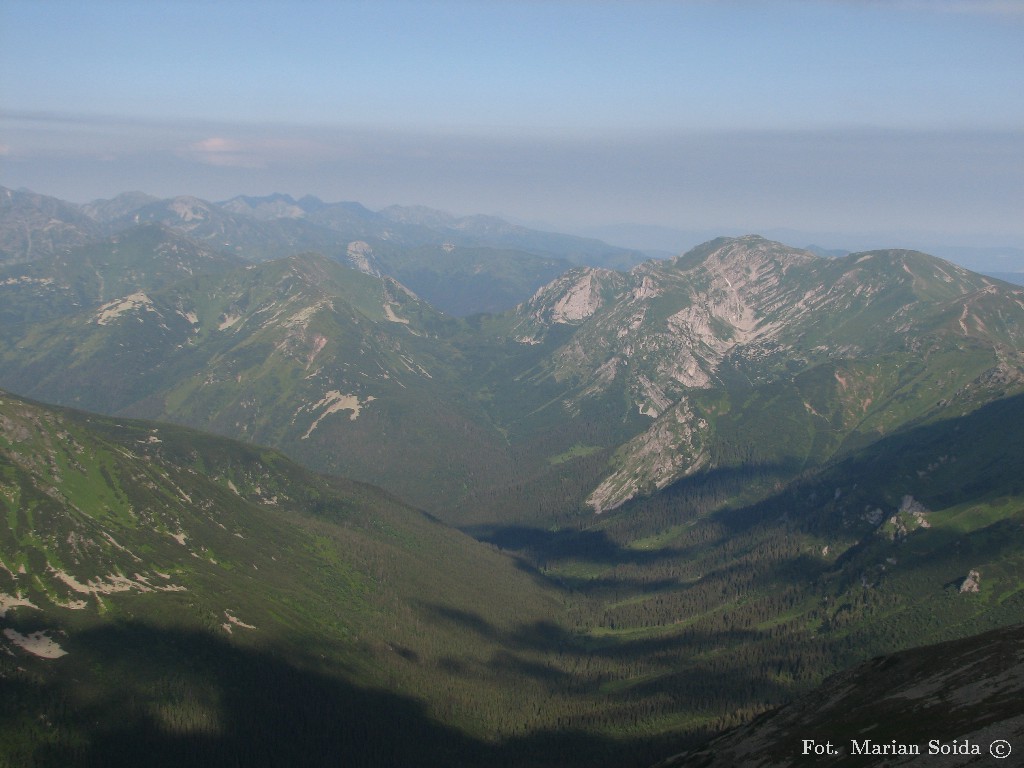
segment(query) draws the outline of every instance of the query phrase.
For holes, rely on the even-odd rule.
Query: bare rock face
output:
[[[980,589],[980,580],[981,576],[979,571],[975,570],[971,570],[960,586],[960,593],[977,593]]]
[[[374,256],[373,250],[369,243],[362,241],[352,241],[347,245],[346,256],[348,263],[354,268],[364,273],[377,276],[381,275],[380,271],[372,263]]]

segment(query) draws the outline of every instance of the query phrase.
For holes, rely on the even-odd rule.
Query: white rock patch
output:
[[[392,309],[392,304],[386,302],[383,304],[383,308],[386,318],[391,322],[409,325],[410,321],[407,319],[397,316]]]
[[[6,628],[3,633],[11,642],[28,652],[41,658],[54,659],[68,654],[58,643],[47,636],[45,632],[39,631],[24,636],[12,628]]]
[[[18,596],[12,596],[0,591],[0,618],[6,617],[6,613],[9,609],[21,606],[25,607],[38,608],[38,606],[34,605],[29,599]]]
[[[333,390],[326,393],[324,397],[316,403],[306,408],[310,410],[324,409],[313,422],[301,439],[307,439],[325,417],[333,413],[345,410],[351,411],[350,420],[355,421],[358,417],[363,405],[372,402],[375,398],[370,396],[361,402],[356,395],[346,395],[337,390]]]
[[[223,612],[227,620],[228,621],[221,625],[224,630],[230,634],[232,631],[232,625],[251,630],[257,630],[256,626],[244,622],[233,615],[228,609]]]
[[[225,315],[223,320],[219,323],[218,328],[219,331],[223,331],[233,326],[237,321],[241,319],[241,315]]]
[[[590,317],[601,305],[599,286],[595,283],[593,272],[589,272],[568,289],[555,305],[552,311],[552,321],[558,323],[570,323]]]
[[[153,309],[152,300],[143,292],[137,292],[105,304],[100,307],[96,317],[97,324],[106,325],[126,312],[140,308]]]

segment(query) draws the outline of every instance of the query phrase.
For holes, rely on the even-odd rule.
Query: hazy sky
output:
[[[162,196],[191,193],[212,200],[278,191],[369,205],[422,204],[459,213],[493,213],[565,227],[635,222],[682,228],[763,230],[784,227],[813,231],[901,233],[940,240],[1024,246],[1024,0],[838,0],[686,2],[443,0],[352,2],[49,1],[0,0],[0,183],[82,202],[136,189]]]

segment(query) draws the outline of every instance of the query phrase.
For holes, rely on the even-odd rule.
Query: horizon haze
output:
[[[162,197],[190,194],[211,200],[278,192],[360,202],[368,206],[423,205],[460,214],[492,214],[534,226],[577,232],[624,225],[692,232],[808,232],[834,236],[823,247],[1024,247],[1024,106],[1018,96],[1024,77],[1024,13],[1020,4],[964,0],[945,2],[660,2],[412,3],[152,2],[125,15],[123,3],[13,2],[0,10],[0,183],[82,203],[136,189]]]

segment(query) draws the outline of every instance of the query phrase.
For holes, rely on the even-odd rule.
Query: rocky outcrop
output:
[[[962,582],[959,590],[961,594],[966,593],[978,593],[980,590],[980,583],[981,575],[979,571],[975,570],[971,570],[966,578]]]
[[[587,503],[598,513],[612,509],[639,495],[662,489],[678,478],[691,474],[707,466],[709,456],[702,450],[703,434],[708,425],[703,419],[697,416],[684,400],[660,417],[651,428],[628,443],[620,450],[617,468],[588,496]]]
[[[878,528],[877,533],[895,542],[901,542],[911,533],[920,528],[926,529],[931,527],[931,523],[927,520],[928,509],[911,495],[904,495],[897,511]],[[880,513],[881,509],[875,512]]]
[[[795,430],[821,430],[820,451],[824,458],[846,430],[887,435],[912,413],[922,417],[951,406],[967,409],[994,396],[997,381],[1010,390],[1024,380],[1022,320],[1024,292],[1000,290],[991,282],[925,255],[908,251],[878,251],[829,260],[754,235],[711,241],[674,260],[644,262],[627,274],[575,269],[544,288],[518,310],[513,337],[525,343],[564,339],[531,374],[538,380],[552,378],[566,386],[561,400],[572,415],[584,412],[583,403],[606,397],[652,419],[646,434],[636,436],[590,501],[595,509],[621,504],[647,487],[660,487],[692,470],[694,456],[686,430],[667,430],[661,421],[684,399],[711,424],[707,445],[714,445],[716,416],[703,392],[759,390],[803,377],[805,412],[788,416]],[[991,358],[968,369],[947,372],[926,360],[962,343],[963,327],[980,340]],[[897,511],[886,516],[879,532],[899,541],[918,528],[929,528],[926,509],[906,498]],[[907,356],[926,361],[927,372],[912,391],[890,373],[907,363]],[[957,392],[953,399],[935,400],[920,394],[932,390]],[[640,460],[654,456],[658,471],[648,471]],[[742,396],[722,407],[744,407]]]

